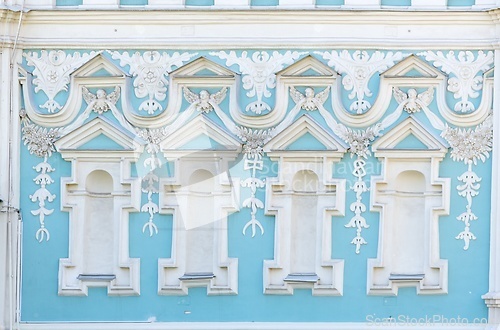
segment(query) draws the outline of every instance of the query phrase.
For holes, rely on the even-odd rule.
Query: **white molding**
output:
[[[345,0],[344,2],[344,6],[346,7],[350,7],[357,8],[355,7],[370,8],[380,8],[381,2],[380,0]]]
[[[334,157],[338,156],[330,153],[333,151],[342,154],[347,148],[346,143],[336,136],[328,132],[317,123],[308,115],[302,115],[300,118],[280,132],[279,132],[264,146],[264,150],[272,160],[277,161],[283,154],[288,155],[293,155],[287,150],[287,147],[300,138],[305,133],[309,133],[325,146],[325,151],[319,150],[312,151],[319,157],[327,157],[330,155]],[[298,155],[298,151],[294,151],[294,155]],[[308,150],[302,150],[307,153],[311,151]]]
[[[210,121],[205,115],[200,114],[160,142],[160,148],[166,158],[175,161],[174,177],[165,178],[160,180],[160,214],[172,214],[173,218],[172,250],[170,258],[158,258],[158,295],[187,295],[190,287],[207,287],[207,295],[234,295],[238,293],[238,259],[228,257],[227,223],[229,214],[239,211],[239,196],[240,186],[239,179],[229,176],[229,163],[235,160],[241,150],[240,142]],[[202,149],[179,149],[184,145],[202,134],[220,144],[220,148]],[[211,185],[210,192],[200,192],[190,187],[197,184],[190,181],[192,176],[200,171],[210,173],[211,179],[205,178],[202,183],[207,182]],[[194,265],[187,250],[191,249],[204,253],[203,259],[207,268],[198,269],[199,265]],[[181,279],[192,272],[212,274],[212,277],[199,279]],[[189,236],[201,233],[205,236],[213,235],[208,245],[200,239],[193,241]],[[193,215],[193,212],[203,212],[205,217]],[[203,205],[194,205],[197,201]]]
[[[500,255],[499,251],[500,239],[500,211],[499,200],[500,176],[497,170],[492,170],[491,177],[491,201],[490,224],[490,248],[489,271],[489,292],[482,296],[488,308],[488,315],[490,322],[500,324]],[[496,78],[495,77],[494,95],[495,99],[500,99],[500,50],[495,50],[495,64],[494,71]],[[493,115],[493,143],[496,151],[500,145],[500,116]],[[497,169],[500,165],[500,156],[498,152],[492,152],[492,169]],[[499,113],[500,109],[500,102],[494,102],[493,106],[493,110],[495,114]]]
[[[332,216],[345,214],[345,179],[336,179],[333,175],[333,165],[341,160],[346,150],[345,144],[332,134],[328,133],[308,116],[304,115],[291,125],[279,133],[265,145],[264,149],[271,160],[279,162],[279,169],[278,178],[267,178],[265,209],[265,215],[275,215],[275,227],[274,260],[264,260],[263,276],[264,280],[264,294],[293,294],[295,288],[311,288],[313,295],[343,295],[344,260],[331,258],[331,230]],[[284,279],[297,272],[293,268],[293,257],[291,253],[294,244],[292,230],[301,230],[297,228],[293,229],[293,198],[304,195],[294,187],[296,174],[304,171],[314,173],[318,180],[315,190],[318,197],[315,208],[316,212],[312,219],[307,219],[315,225],[314,241],[309,243],[314,246],[314,267],[299,271],[312,274],[320,278],[314,282],[286,281]],[[309,133],[325,146],[325,150],[303,151],[285,150],[289,145],[301,137],[304,133]],[[299,265],[297,267],[304,269],[312,265]],[[307,186],[311,182],[305,182]]]
[[[71,177],[61,178],[61,206],[63,211],[69,212],[70,233],[69,244],[69,257],[60,259],[59,268],[59,295],[88,295],[88,287],[95,286],[107,286],[109,295],[140,295],[140,259],[129,257],[129,212],[139,212],[140,206],[140,178],[130,178],[131,162],[136,162],[139,158],[142,147],[133,136],[123,133],[120,129],[98,118],[74,130],[55,142],[56,147],[66,161],[71,161]],[[107,198],[112,198],[113,202],[111,242],[113,263],[112,269],[115,279],[108,281],[87,281],[78,277],[86,272],[84,263],[85,259],[84,234],[88,217],[86,206],[87,197],[94,194],[87,189],[87,177],[96,170],[105,171],[113,178],[112,191]],[[121,150],[79,150],[78,147],[101,134],[103,134],[118,144],[128,148]]]
[[[220,8],[228,8],[237,9],[250,8],[250,6],[252,2],[251,0],[214,0],[214,6]]]
[[[83,2],[80,8],[99,9],[118,9],[120,4],[120,0],[83,0]]]
[[[183,7],[185,4],[185,0],[148,0],[148,4],[145,6],[148,8],[153,8],[172,7]]]
[[[24,6],[25,8],[36,9],[51,9],[55,7],[56,5],[56,0],[24,0]]]
[[[368,259],[367,294],[372,295],[397,295],[400,287],[415,286],[418,294],[446,294],[448,289],[448,265],[447,260],[440,259],[439,251],[439,216],[449,215],[450,199],[450,178],[439,178],[439,164],[444,158],[447,152],[447,147],[441,140],[430,133],[424,127],[410,116],[377,140],[372,147],[374,154],[382,163],[383,168],[380,176],[372,176],[370,196],[371,210],[380,212],[380,222],[377,259]],[[403,248],[394,246],[394,229],[398,220],[396,205],[399,205],[398,198],[408,199],[414,197],[416,206],[419,200],[423,205],[423,226],[419,229],[424,241],[417,246],[412,241],[412,248],[422,252],[419,258],[411,256],[420,263],[416,265],[398,265],[393,262],[395,255],[391,250]],[[424,187],[414,187],[418,192],[399,191],[398,189],[408,189],[397,186],[399,174],[412,172],[417,173],[424,181]],[[411,134],[428,148],[426,149],[401,149],[396,146]],[[421,276],[420,278],[412,278],[412,275]],[[411,204],[406,200],[406,207]],[[412,236],[418,233],[407,233]]]
[[[239,153],[241,150],[241,144],[239,140],[214,123],[205,115],[200,113],[196,117],[192,118],[189,122],[173,132],[160,143],[160,147],[163,152],[168,153],[170,157],[176,157],[180,155],[205,153],[206,152],[202,150],[186,149],[181,149],[185,144],[200,136],[206,136],[222,146],[222,148],[216,151],[219,153]]]
[[[354,48],[361,49],[366,48],[379,49],[382,43],[385,48],[406,49],[492,49],[499,39],[494,35],[495,23],[489,12],[473,11],[464,12],[456,11],[430,12],[408,11],[393,11],[359,12],[355,10],[294,10],[272,11],[259,10],[221,11],[206,10],[196,11],[81,11],[65,11],[63,16],[60,11],[33,11],[23,19],[23,31],[18,40],[19,46],[27,48],[89,48],[118,49],[122,48],[139,49],[163,48],[166,44],[184,49],[204,49],[215,47],[219,49],[252,48],[290,48],[290,45],[296,45],[300,48],[318,48],[323,49]],[[396,36],[386,35],[387,22],[407,27]],[[183,26],[194,26],[192,22],[196,22],[195,34],[187,35],[181,33]],[[147,20],[146,34],[138,34],[134,26],[139,25]],[[90,27],[100,32],[97,34],[81,34]],[[10,22],[14,31],[17,21]],[[358,29],[352,29],[352,25],[358,25]],[[39,29],[40,24],[44,25],[45,29]],[[435,31],[430,35],[424,31]],[[280,21],[281,27],[275,23]],[[113,29],[108,24],[113,23]]]
[[[214,0],[214,6],[221,7],[234,8],[249,7],[251,4],[251,0]]]
[[[497,6],[498,2],[495,0],[475,0],[475,4],[471,7],[474,8],[482,8],[480,9],[489,8],[493,8]]]
[[[68,99],[66,103],[59,112],[46,114],[41,113],[33,100],[33,90],[29,87],[33,85],[33,76],[20,67],[19,70],[22,76],[19,80],[22,86],[25,97],[25,108],[30,119],[37,124],[47,127],[55,127],[69,125],[77,116],[79,112],[74,109],[80,109],[83,101],[82,87],[114,87],[118,86],[122,91],[122,105],[129,105],[125,101],[128,91],[126,81],[126,74],[107,59],[101,54],[96,54],[84,64],[70,74],[69,91]],[[109,76],[93,76],[94,73],[102,68],[109,73]],[[130,110],[124,109],[124,113],[126,117]]]
[[[0,265],[2,266],[2,270],[0,274],[0,328],[6,329],[3,327],[8,325],[8,320],[12,317],[7,312],[12,302],[9,298],[9,278],[8,274],[9,270],[9,263],[7,253],[5,253],[0,256]],[[0,238],[1,246],[2,250],[7,251],[11,251],[8,242],[8,238],[13,232],[9,232],[7,224],[9,220],[9,216],[12,217],[9,213],[0,214]],[[4,161],[2,158],[2,162]]]
[[[412,8],[416,8],[435,9],[446,9],[447,4],[447,0],[411,0],[411,4]]]
[[[270,81],[274,80],[275,88],[271,90],[276,97],[274,108],[258,116],[254,116],[246,115],[239,105],[237,96],[240,91],[235,88],[231,88],[230,99],[230,111],[233,118],[238,124],[250,127],[261,128],[267,128],[278,124],[286,115],[289,100],[288,89],[297,79],[297,77],[291,76],[289,77],[282,74],[283,70],[277,69],[289,65],[299,64],[301,60],[295,60],[306,53],[292,52],[289,51],[284,54],[282,52],[270,54],[269,50],[262,50],[267,56],[265,64],[254,62],[260,57],[252,58],[260,51],[252,51],[248,57],[252,59],[251,64],[247,63],[248,59],[244,60],[233,52],[227,53],[223,51],[219,52],[213,52],[210,54],[226,59],[226,63],[230,61],[239,65],[242,72],[246,72],[245,78],[251,79],[248,94],[253,87],[255,96],[252,99],[258,98],[254,103],[260,102],[269,106],[263,99],[263,91],[268,89]],[[268,76],[265,80],[257,82],[253,76],[258,74],[263,74]],[[259,95],[255,90],[261,90],[259,100]]]
[[[98,117],[77,128],[70,133],[57,140],[55,144],[58,150],[62,154],[64,158],[70,158],[84,150],[77,150],[83,145],[101,134],[109,138],[122,147],[125,152],[135,151],[138,155],[141,151],[142,144],[140,142],[141,140],[137,138],[129,132],[118,128],[103,117],[102,118]],[[107,150],[108,152],[112,152],[112,150]]]
[[[334,83],[338,74],[311,55],[308,55],[276,73],[276,103],[274,108],[267,114],[259,116],[250,116],[246,115],[240,110],[238,105],[235,101],[238,99],[236,95],[237,93],[233,88],[231,91],[231,104],[230,108],[231,114],[236,122],[245,126],[259,128],[265,128],[279,124],[283,126],[283,120],[287,114],[287,110],[289,99],[289,88],[293,86],[324,87],[328,86]],[[303,75],[308,70],[316,71],[317,75]]]
[[[345,109],[340,98],[341,86],[339,79],[335,79],[335,85],[332,89],[332,108],[335,114],[343,124],[355,127],[366,127],[374,124],[381,120],[388,108],[393,96],[393,87],[402,87],[425,88],[432,87],[436,89],[436,99],[439,111],[446,121],[454,125],[463,127],[477,125],[486,119],[490,111],[493,101],[493,80],[490,76],[484,78],[483,92],[480,104],[474,112],[462,114],[457,113],[449,108],[446,101],[447,85],[447,76],[440,71],[419,59],[416,55],[411,55],[399,62],[380,74],[380,80],[378,96],[373,105],[367,112],[358,115],[350,113]],[[406,74],[414,69],[422,73],[422,77],[415,77]]]
[[[314,0],[279,0],[279,7],[288,8],[290,7],[294,8],[314,8],[316,1]]]

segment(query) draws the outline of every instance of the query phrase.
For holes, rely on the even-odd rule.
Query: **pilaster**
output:
[[[482,296],[488,308],[488,315],[489,323],[494,324],[500,324],[500,255],[499,251],[500,247],[500,209],[498,203],[500,197],[499,192],[500,176],[498,171],[493,170],[491,180],[491,199],[490,254],[489,289],[488,293]],[[500,146],[500,102],[493,102],[493,144],[496,148],[492,152],[492,168],[495,169],[500,166],[500,156],[498,146]],[[495,50],[494,87],[494,99],[497,100],[500,98],[500,49]]]

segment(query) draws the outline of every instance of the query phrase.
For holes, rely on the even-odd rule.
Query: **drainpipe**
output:
[[[22,0],[15,38],[12,51],[9,55],[9,66],[8,71],[11,82],[10,86],[9,95],[10,114],[9,119],[9,140],[7,153],[8,155],[8,173],[9,187],[7,203],[3,210],[7,212],[8,257],[9,307],[9,330],[14,330],[14,324],[17,329],[19,328],[19,321],[20,307],[19,302],[20,294],[19,290],[20,284],[20,274],[21,262],[20,258],[21,236],[21,217],[20,210],[13,206],[13,198],[16,194],[15,187],[18,183],[14,171],[14,151],[17,150],[14,146],[14,135],[17,131],[19,120],[15,120],[18,112],[13,108],[18,107],[18,102],[14,102],[14,82],[17,81],[17,75],[14,71],[14,62],[16,58],[17,46],[24,13],[24,0]],[[15,219],[16,223],[13,223],[13,213],[17,215]]]

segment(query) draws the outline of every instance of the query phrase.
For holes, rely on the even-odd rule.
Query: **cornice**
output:
[[[456,11],[374,10],[322,9],[300,10],[284,9],[210,10],[187,9],[179,10],[150,10],[146,9],[94,10],[73,9],[69,10],[32,10],[25,15],[18,43],[23,48],[51,47],[56,48],[96,48],[109,49],[132,48],[142,49],[161,48],[205,49],[210,48],[229,49],[241,49],[250,47],[295,48],[332,48],[336,47],[386,49],[456,49],[492,49],[497,42],[496,27],[490,11]]]
[[[494,24],[499,24],[500,22],[500,8],[496,8],[496,9],[489,10],[488,13],[489,13]]]

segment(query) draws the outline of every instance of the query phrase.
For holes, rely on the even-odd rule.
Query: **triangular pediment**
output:
[[[278,76],[282,76],[289,77],[289,76],[296,77],[309,77],[314,76],[323,77],[328,76],[326,77],[336,76],[339,74],[333,70],[314,57],[309,55],[282,70],[277,73]]]
[[[102,53],[98,53],[79,68],[72,73],[71,75],[77,78],[82,77],[123,77],[127,76],[127,73],[117,66],[103,55]]]
[[[303,115],[296,121],[274,137],[263,147],[266,152],[281,151],[287,151],[291,153],[298,151],[313,151],[317,150],[345,152],[347,145],[339,138],[333,134],[327,131],[313,119],[307,115]],[[309,141],[311,144],[307,145]]]
[[[194,60],[171,72],[170,75],[177,77],[235,77],[237,74],[231,70],[205,58],[206,57],[200,57]]]
[[[89,141],[83,144],[78,147],[78,150],[126,150],[123,145],[118,144],[117,142],[109,137],[105,134],[101,133]]]
[[[411,55],[399,62],[381,74],[381,76],[388,78],[402,77],[413,78],[445,78],[445,74],[439,70],[425,62],[416,56],[415,55]]]
[[[227,151],[239,152],[241,149],[241,143],[236,137],[229,133],[223,128],[213,122],[203,114],[199,114],[190,121],[164,139],[160,144],[161,150],[165,152],[173,151],[172,152],[186,150],[184,151],[195,150],[204,150]]]
[[[309,132],[306,132],[303,134],[298,138],[290,144],[287,146],[286,150],[327,150],[327,147],[325,145]]]
[[[428,146],[426,145],[412,133],[410,133],[402,140],[395,146],[395,149],[399,149],[418,150],[427,150]]]
[[[376,141],[373,144],[372,149],[374,152],[383,151],[396,151],[409,150],[433,152],[433,151],[446,152],[449,147],[445,141],[428,130],[418,121],[414,117],[409,117],[389,131]]]
[[[185,150],[227,150],[226,146],[222,145],[212,138],[205,133],[202,133],[178,148],[178,149]]]
[[[55,142],[56,148],[60,151],[87,151],[91,150],[114,151],[139,151],[142,147],[143,141],[130,132],[102,117],[98,117],[79,127],[62,137]]]

